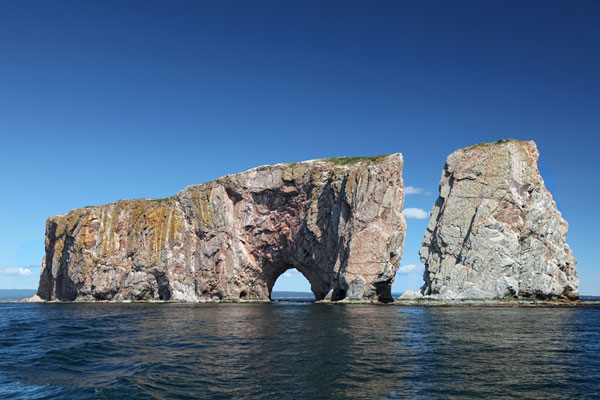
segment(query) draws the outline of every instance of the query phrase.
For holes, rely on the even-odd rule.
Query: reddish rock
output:
[[[44,300],[163,300],[206,301],[228,299],[268,300],[276,279],[289,268],[296,268],[307,278],[317,299],[341,300],[345,298],[390,300],[392,283],[402,254],[406,225],[401,212],[404,199],[402,175],[403,160],[401,153],[376,157],[328,159],[258,167],[242,173],[223,177],[211,182],[188,187],[173,197],[157,200],[129,200],[79,209],[48,219],[46,229],[46,249],[38,294]]]

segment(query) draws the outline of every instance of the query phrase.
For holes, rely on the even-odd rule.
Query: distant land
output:
[[[271,299],[277,301],[314,301],[316,296],[311,292],[307,292],[285,291],[273,291],[271,295]]]
[[[0,301],[22,300],[23,299],[29,298],[36,294],[37,290],[35,289],[0,289]]]
[[[586,295],[582,295],[581,294],[580,299],[582,302],[593,301],[600,301],[600,296],[592,296]]]

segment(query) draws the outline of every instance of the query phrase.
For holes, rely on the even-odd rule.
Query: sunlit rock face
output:
[[[568,225],[559,212],[538,171],[537,164],[539,154],[534,141],[507,140],[494,143],[477,145],[456,151],[447,158],[440,184],[440,195],[433,207],[420,254],[426,268],[424,275],[425,282],[420,294],[450,299],[520,297],[576,300],[578,296],[578,280],[576,270],[576,262],[566,241]]]
[[[67,214],[49,218],[46,227],[46,249],[38,292],[39,297],[48,300],[159,300],[204,301],[229,299],[236,300],[268,300],[276,279],[289,268],[296,268],[307,278],[317,299],[375,299],[386,301],[391,299],[391,286],[402,254],[406,225],[401,211],[404,199],[402,175],[403,161],[401,153],[376,157],[327,159],[259,167],[239,174],[226,176],[205,184],[190,186],[173,197],[157,200],[126,200],[104,205],[73,210]]]

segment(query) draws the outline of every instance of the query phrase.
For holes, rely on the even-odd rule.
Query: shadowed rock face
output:
[[[268,300],[276,279],[289,268],[297,268],[308,280],[317,299],[341,300],[345,298],[390,300],[392,283],[402,254],[406,225],[401,212],[404,199],[402,175],[403,160],[401,153],[368,158],[319,160],[259,167],[239,174],[226,176],[208,183],[188,187],[173,197],[159,200],[130,200],[74,210],[67,214],[49,218],[46,227],[46,249],[38,292],[39,297],[48,300],[148,300],[153,299],[195,301],[230,299]]]
[[[478,145],[456,151],[447,158],[440,184],[440,196],[433,207],[420,256],[426,268],[424,275],[425,283],[420,291],[422,295],[432,295],[443,298],[500,298],[512,296],[552,299],[563,298],[574,300],[578,298],[578,280],[576,272],[576,262],[566,241],[568,225],[559,212],[537,169],[538,151],[533,141],[508,140],[495,143]]]

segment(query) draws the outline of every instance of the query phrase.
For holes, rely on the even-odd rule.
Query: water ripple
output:
[[[76,398],[81,399],[171,399],[198,398],[383,399],[546,398],[596,398],[600,392],[600,309],[490,308],[444,308],[287,304],[193,305],[189,304],[0,304],[0,399]]]

